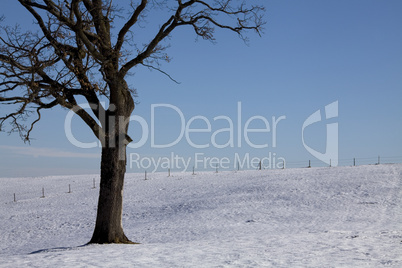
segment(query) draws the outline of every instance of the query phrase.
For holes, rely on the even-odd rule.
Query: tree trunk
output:
[[[94,232],[90,243],[133,243],[125,236],[122,225],[123,197],[124,176],[126,169],[126,162],[125,158],[121,159],[121,155],[126,152],[126,145],[109,148],[105,147],[102,149],[101,166],[101,172],[100,191],[98,205],[96,224]],[[124,150],[122,152],[118,150]]]
[[[115,83],[110,84],[111,95],[109,108],[102,123],[106,135],[104,140],[102,140],[101,171],[100,191],[99,196],[96,223],[93,235],[90,243],[132,243],[124,233],[122,225],[123,201],[123,194],[124,178],[126,170],[126,147],[129,142],[127,134],[130,116],[134,108],[134,102],[131,96],[126,82],[122,79],[116,79]]]

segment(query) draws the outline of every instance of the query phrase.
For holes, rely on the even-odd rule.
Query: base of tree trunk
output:
[[[105,239],[98,237],[100,238],[92,238],[90,242],[87,243],[90,244],[141,244],[139,243],[130,241],[127,237],[124,236],[123,238],[118,238],[110,239]]]
[[[125,241],[121,241],[105,242],[95,242],[91,240],[91,241],[87,243],[87,245],[94,244],[125,244],[138,245],[141,244],[137,242],[133,242],[129,240]]]

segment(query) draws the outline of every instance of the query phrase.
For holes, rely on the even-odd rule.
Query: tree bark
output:
[[[128,90],[127,84],[123,79],[112,85],[117,85],[115,88],[111,87],[111,96],[109,108],[106,114],[105,122],[103,122],[106,134],[106,138],[102,143],[101,168],[101,174],[100,189],[96,223],[94,232],[90,243],[133,243],[128,239],[124,233],[122,223],[124,178],[126,170],[126,147],[129,142],[127,134],[130,115],[134,109],[134,102]]]
[[[132,243],[126,236],[124,233],[122,223],[123,201],[123,195],[124,177],[126,169],[126,161],[120,157],[123,152],[125,155],[126,145],[121,146],[117,146],[114,148],[108,148],[106,147],[102,149],[101,166],[101,172],[100,191],[98,205],[96,224],[94,232],[91,241],[88,243],[97,243],[101,244],[108,243]],[[124,150],[124,152],[118,151],[120,150]]]

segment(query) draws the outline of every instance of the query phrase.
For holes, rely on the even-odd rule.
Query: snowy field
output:
[[[402,267],[402,164],[349,167],[226,172],[183,173],[176,173],[169,177],[164,173],[148,174],[148,180],[144,180],[144,174],[128,174],[126,178],[123,223],[126,235],[140,245],[83,245],[89,241],[94,227],[97,197],[99,188],[93,189],[93,178],[99,183],[99,176],[73,176],[34,178],[0,178],[0,267]],[[41,198],[43,186],[46,198]],[[68,193],[70,183],[72,192]]]

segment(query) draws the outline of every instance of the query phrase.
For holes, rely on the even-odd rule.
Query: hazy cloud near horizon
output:
[[[20,155],[30,156],[37,157],[47,157],[70,158],[99,158],[100,156],[99,154],[93,153],[81,153],[64,151],[52,148],[27,147],[11,146],[0,145],[0,149],[9,151],[15,154]]]

